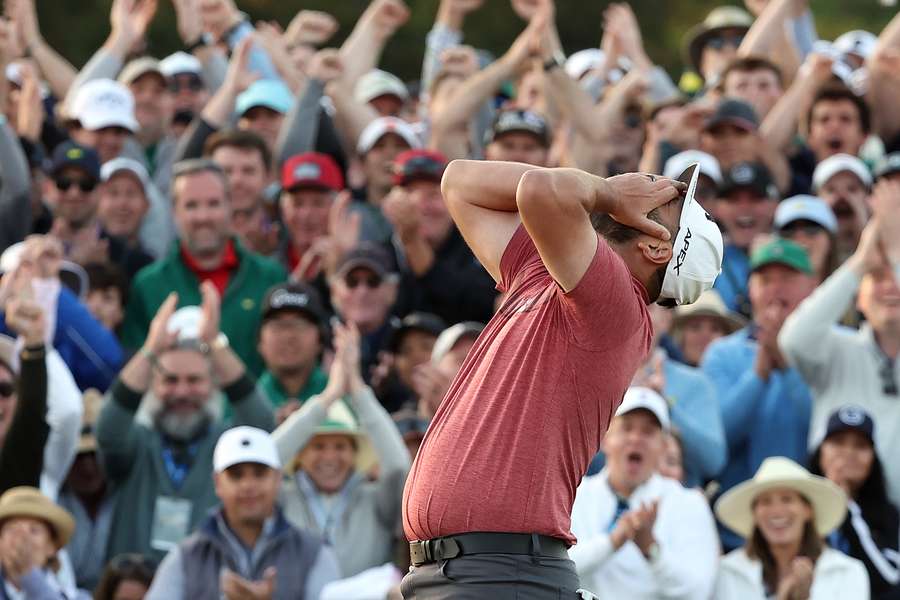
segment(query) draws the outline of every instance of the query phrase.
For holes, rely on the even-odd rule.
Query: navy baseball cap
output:
[[[58,145],[54,151],[51,160],[50,175],[55,176],[62,170],[66,168],[77,168],[81,170],[96,181],[99,181],[101,168],[99,156],[96,151],[88,147],[80,145],[71,141],[67,141]]]
[[[856,431],[865,436],[874,446],[874,421],[867,411],[861,407],[856,405],[846,405],[841,407],[830,415],[826,426],[825,439],[835,434],[845,431],[851,430]]]

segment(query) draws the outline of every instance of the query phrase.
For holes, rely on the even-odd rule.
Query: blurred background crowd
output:
[[[442,200],[440,182],[448,161],[464,158],[577,168],[602,176],[638,171],[675,177],[698,162],[697,197],[724,232],[726,258],[715,288],[690,307],[651,307],[654,342],[575,498],[572,555],[584,586],[605,598],[900,599],[900,367],[900,18],[893,3],[756,0],[726,5],[694,3],[676,17],[648,2],[608,3],[585,9],[550,0],[471,0],[342,2],[329,12],[222,0],[128,0],[35,7],[35,0],[5,0],[0,25],[0,555],[0,599],[396,599],[410,556],[399,522],[404,481],[428,424],[484,325],[504,301],[459,234]],[[470,27],[485,44],[466,45]],[[829,35],[817,31],[820,7]],[[694,11],[697,22],[672,27]]]

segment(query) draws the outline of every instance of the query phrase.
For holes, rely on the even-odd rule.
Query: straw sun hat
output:
[[[747,322],[742,316],[728,309],[718,292],[714,290],[707,290],[701,294],[697,301],[691,304],[677,306],[674,310],[674,318],[672,324],[672,333],[677,333],[690,318],[697,317],[709,317],[717,319],[722,324],[727,336],[746,326]]]
[[[329,408],[325,419],[316,428],[311,439],[319,435],[346,435],[354,439],[357,449],[355,463],[355,468],[358,472],[366,473],[377,463],[377,457],[368,435],[360,426],[352,411],[343,400],[336,400]],[[299,468],[299,457],[302,450],[297,455],[292,466],[295,470]]]
[[[22,517],[33,518],[47,523],[54,532],[57,547],[61,548],[67,545],[75,529],[75,522],[69,512],[60,507],[45,496],[36,488],[25,486],[21,486],[8,489],[0,498],[0,524],[11,518]]]
[[[763,462],[753,478],[731,489],[720,498],[715,507],[716,514],[721,522],[744,537],[749,538],[754,528],[753,503],[760,494],[772,489],[786,488],[796,491],[809,501],[812,506],[813,518],[816,529],[820,536],[824,537],[843,522],[847,509],[847,499],[845,494],[836,484],[822,477],[813,475],[792,460],[782,457],[770,457]]]

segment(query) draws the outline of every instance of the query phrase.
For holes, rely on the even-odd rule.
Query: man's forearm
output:
[[[447,203],[451,205],[459,202],[463,202],[491,210],[506,212],[518,212],[516,201],[516,193],[521,177],[527,172],[539,168],[527,164],[510,162],[490,161],[455,160],[446,168],[442,182],[442,192]]]
[[[127,387],[136,392],[143,393],[149,388],[154,362],[156,358],[151,351],[141,348],[132,358],[121,371],[120,380]]]
[[[570,168],[550,168],[541,170],[539,177],[529,175],[520,182],[520,190],[530,184],[531,180],[536,179],[540,189],[541,195],[554,202],[578,202],[587,214],[598,212],[607,214],[615,210],[616,198],[605,179],[578,169]]]

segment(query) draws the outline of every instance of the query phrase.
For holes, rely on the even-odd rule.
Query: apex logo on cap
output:
[[[843,423],[850,426],[860,426],[865,420],[865,414],[859,407],[853,406],[844,406],[839,409],[838,416]]]
[[[676,259],[675,270],[676,274],[680,276],[680,269],[683,265],[687,255],[690,245],[690,241],[693,236],[689,227],[684,238],[684,244],[678,255]]]

